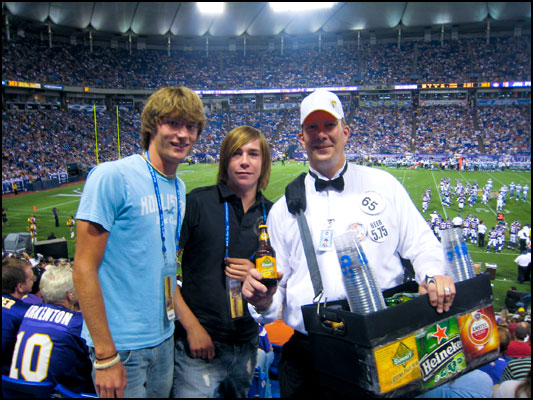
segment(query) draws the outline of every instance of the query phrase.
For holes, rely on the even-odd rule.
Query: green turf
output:
[[[79,201],[83,184],[72,186],[65,186],[56,189],[6,198],[2,199],[2,207],[6,208],[10,226],[3,226],[3,236],[13,232],[25,232],[28,225],[26,220],[32,213],[35,205],[38,225],[38,240],[45,240],[52,231],[59,238],[64,236],[68,243],[69,257],[74,257],[75,241],[71,240],[66,221],[70,215],[75,215]],[[477,181],[481,189],[490,176],[494,183],[493,190],[498,190],[504,183],[508,185],[512,181],[523,184],[531,184],[531,173],[510,171],[502,172],[468,172],[397,169],[387,169],[405,186],[417,207],[421,212],[421,197],[426,188],[432,187],[432,201],[429,209],[424,216],[427,220],[431,211],[435,210],[445,216],[454,217],[460,212],[455,204],[447,210],[440,205],[437,186],[443,176],[451,177],[451,187],[455,186],[455,180],[459,179],[464,183]],[[474,261],[483,263],[482,271],[485,270],[485,262],[497,264],[496,280],[493,281],[494,303],[497,310],[502,307],[506,292],[511,285],[517,286],[518,291],[531,292],[531,284],[516,284],[517,268],[513,260],[519,253],[505,249],[501,254],[487,253],[478,247],[468,244],[469,250]],[[282,166],[280,162],[273,165],[270,183],[265,193],[267,198],[276,201],[283,195],[285,186],[301,172],[307,171],[308,167],[298,162],[291,161]],[[188,191],[194,188],[215,183],[218,166],[201,164],[203,165],[181,165],[178,172],[185,183]],[[522,224],[531,223],[531,201],[529,197],[527,202],[509,201],[503,212],[508,223],[518,219]],[[486,222],[489,229],[496,221],[496,199],[491,199],[487,207],[479,202],[473,211],[466,205],[462,216],[471,212]],[[60,227],[56,228],[52,212],[53,206],[59,210]]]

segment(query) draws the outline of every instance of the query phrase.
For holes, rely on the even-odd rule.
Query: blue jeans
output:
[[[186,338],[176,340],[175,351],[174,381],[172,391],[172,396],[178,398],[202,398],[213,397],[245,398],[250,388],[256,364],[258,339],[244,344],[234,345],[213,341],[215,348],[215,357],[211,360],[206,360],[191,357]]]
[[[127,384],[124,393],[124,398],[168,398],[172,388],[174,356],[173,358],[174,337],[172,336],[163,342],[155,347],[129,351],[127,350],[119,351],[120,357],[127,374]],[[94,348],[90,348],[90,355],[93,363],[95,359]],[[93,370],[93,381],[94,379],[94,368]]]
[[[274,360],[275,355],[272,350],[267,353],[261,349],[257,349],[257,366],[261,367],[262,372],[266,373],[266,379],[265,398],[272,398],[272,392],[270,380],[269,375],[269,370]]]

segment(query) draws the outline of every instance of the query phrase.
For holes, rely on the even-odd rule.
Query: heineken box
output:
[[[449,312],[440,314],[431,306],[427,295],[418,296],[408,301],[377,312],[364,315],[350,312],[346,301],[302,306],[305,325],[310,337],[313,350],[314,366],[320,377],[320,385],[334,389],[335,393],[348,396],[365,395],[380,397],[395,397],[416,396],[496,359],[499,353],[499,337],[492,304],[493,297],[488,274],[482,274],[468,280],[456,283],[456,297]]]

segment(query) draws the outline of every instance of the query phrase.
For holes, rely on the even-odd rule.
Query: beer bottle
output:
[[[257,250],[255,253],[255,257],[256,269],[262,274],[263,278],[261,281],[266,287],[271,287],[277,284],[278,276],[276,266],[275,252],[270,243],[266,225],[259,225],[259,245]]]

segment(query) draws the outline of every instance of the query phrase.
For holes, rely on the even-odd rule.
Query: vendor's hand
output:
[[[263,309],[268,307],[272,301],[272,298],[277,289],[277,285],[273,286],[269,288],[261,283],[262,275],[259,271],[255,269],[250,270],[243,284],[242,293],[248,303],[252,304],[256,309]],[[281,279],[283,275],[281,272],[278,272],[278,279]]]
[[[234,258],[226,257],[225,260],[226,267],[225,272],[228,277],[239,280],[243,282],[248,274],[250,270],[255,269],[255,265],[248,259],[242,258]]]
[[[419,294],[423,295],[427,293],[432,306],[436,307],[436,311],[440,313],[449,311],[455,297],[456,291],[454,283],[451,277],[443,275],[437,275],[432,277],[428,276],[419,286]]]

